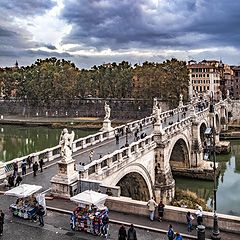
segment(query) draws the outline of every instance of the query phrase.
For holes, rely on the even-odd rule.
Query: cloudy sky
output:
[[[162,61],[173,57],[183,60],[194,59],[198,61],[205,59],[222,59],[224,63],[240,65],[240,1],[222,0],[20,0],[0,0],[0,66],[12,66],[17,59],[20,65],[29,65],[39,58],[44,58],[54,56],[58,58],[63,58],[73,61],[79,68],[86,68],[108,62],[127,60],[133,64],[148,61]]]

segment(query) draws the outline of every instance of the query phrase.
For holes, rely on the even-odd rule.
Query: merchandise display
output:
[[[90,233],[94,235],[107,235],[109,226],[108,227],[109,220],[108,213],[108,208],[104,206],[105,201],[108,196],[104,194],[90,190],[85,190],[87,191],[82,192],[75,196],[70,198],[70,200],[75,202],[80,205],[75,209],[71,215],[71,219],[70,223],[73,230],[80,231],[84,231]]]
[[[43,187],[36,185],[23,184],[16,187],[5,192],[5,195],[13,196],[17,197],[16,203],[10,205],[10,211],[12,211],[13,215],[16,216],[26,219],[34,219],[37,212],[38,207],[38,202],[36,198],[33,194],[42,189],[42,188]]]
[[[73,212],[71,216],[71,220],[70,224],[72,229],[78,231],[83,231],[91,233],[94,235],[99,235],[103,224],[102,225],[102,220],[103,216],[108,216],[108,211],[107,207],[101,210],[94,206],[93,208],[93,206],[89,208],[87,206],[85,207],[77,207]]]
[[[33,196],[28,197],[23,199],[20,199],[18,198],[15,204],[11,204],[10,207],[9,207],[15,217],[16,216],[26,219],[33,219],[36,214],[37,210],[37,202],[35,197]]]

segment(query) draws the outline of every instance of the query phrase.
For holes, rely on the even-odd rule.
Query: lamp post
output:
[[[178,106],[178,117],[177,122],[180,122],[180,108]]]
[[[220,232],[218,226],[218,219],[216,211],[217,209],[217,195],[216,197],[217,189],[217,185],[216,166],[216,160],[215,141],[215,137],[216,133],[215,128],[215,121],[214,107],[213,94],[211,91],[210,104],[209,114],[210,122],[210,128],[207,128],[205,132],[205,134],[207,138],[207,147],[211,156],[213,161],[214,180],[213,199],[214,197],[213,214],[214,212],[213,219],[213,228],[212,232],[211,239],[216,240],[217,240],[221,239],[220,234]]]
[[[128,139],[129,127],[126,127],[126,140],[125,147],[128,147],[129,146]]]

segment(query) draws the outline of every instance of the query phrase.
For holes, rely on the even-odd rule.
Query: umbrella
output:
[[[21,184],[23,185],[20,185],[12,189],[5,192],[4,194],[7,195],[11,196],[15,196],[19,198],[24,198],[29,196],[33,194],[43,188],[42,187],[42,186],[26,184]]]
[[[100,193],[91,190],[87,190],[85,191],[80,193],[70,198],[70,200],[75,202],[88,205],[92,205],[93,204],[97,206],[103,204],[104,204],[105,200],[107,199],[108,195]]]

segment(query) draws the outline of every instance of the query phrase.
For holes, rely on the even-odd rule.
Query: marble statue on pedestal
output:
[[[179,97],[179,107],[183,107],[183,94],[180,94]]]
[[[73,130],[71,133],[71,135],[66,128],[64,128],[61,133],[59,143],[61,146],[61,155],[66,162],[67,159],[71,159],[72,155],[72,145],[74,138],[75,134]]]
[[[183,100],[183,94],[180,94],[179,97],[180,100],[178,101],[182,102]]]
[[[72,130],[71,135],[66,128],[64,128],[61,133],[59,143],[61,147],[60,151],[62,159],[58,162],[58,173],[50,179],[51,185],[51,192],[53,196],[61,197],[63,198],[67,198],[71,197],[72,193],[72,187],[78,180],[78,174],[75,170],[75,161],[72,157],[73,147],[72,147],[75,134]]]
[[[102,131],[107,131],[109,132],[113,130],[113,128],[111,126],[111,121],[109,120],[110,116],[111,110],[110,106],[105,102],[104,108],[105,110],[105,115],[103,123],[103,127],[99,130]],[[115,133],[110,133],[113,134]]]
[[[110,118],[111,109],[109,105],[105,102],[105,107],[104,105],[105,111],[105,115],[104,119],[107,120]]]

